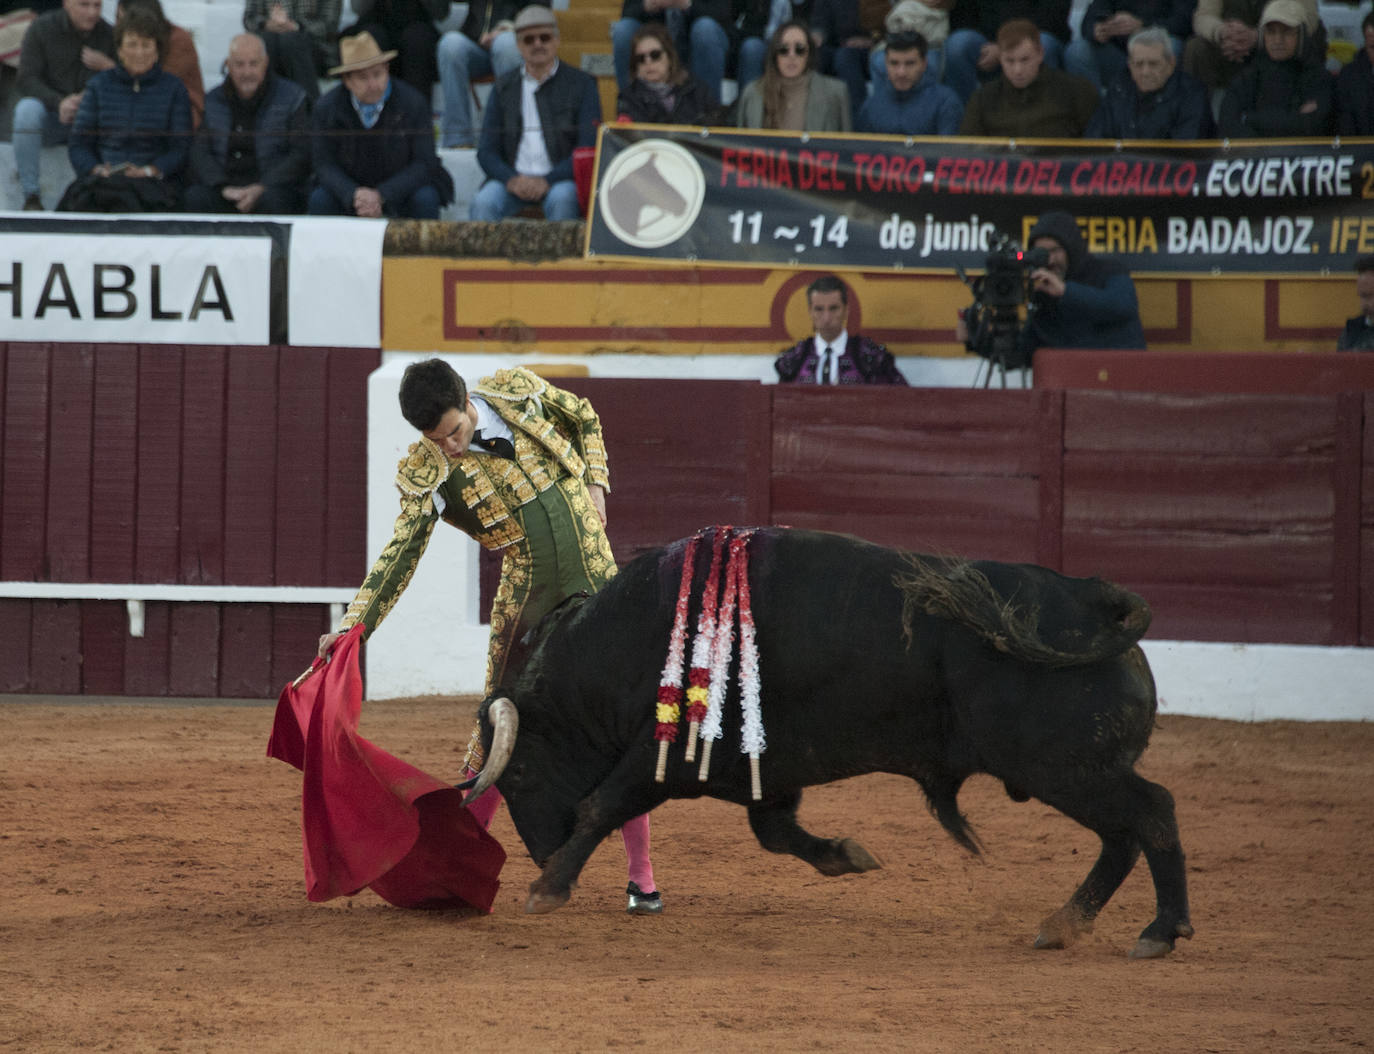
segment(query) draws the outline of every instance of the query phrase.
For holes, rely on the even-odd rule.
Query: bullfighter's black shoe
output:
[[[663,913],[663,903],[659,891],[642,892],[636,883],[630,882],[627,888],[627,914],[655,915]]]

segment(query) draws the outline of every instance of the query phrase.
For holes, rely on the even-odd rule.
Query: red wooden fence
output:
[[[1099,391],[813,390],[738,382],[581,379],[560,382],[591,397],[601,415],[613,464],[610,534],[621,560],[710,523],[777,523],[837,530],[913,549],[1039,562],[1076,574],[1099,574],[1141,591],[1156,609],[1152,637],[1331,644],[1374,643],[1374,393],[1236,395]],[[8,581],[330,586],[352,588],[365,572],[366,377],[379,363],[378,352],[335,349],[0,344],[0,579]],[[131,637],[122,603],[88,600],[0,599],[0,692],[270,697],[307,662],[328,619],[320,605],[148,602],[144,637]]]

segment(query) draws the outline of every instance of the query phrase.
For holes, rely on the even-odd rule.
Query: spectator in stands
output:
[[[905,135],[957,135],[963,114],[963,106],[955,92],[939,82],[927,60],[928,50],[925,38],[917,32],[904,32],[888,37],[885,48],[886,77],[875,84],[873,92],[861,108],[856,126],[856,131]]]
[[[1339,74],[1335,89],[1335,108],[1337,116],[1337,133],[1343,136],[1374,136],[1374,10],[1362,20],[1363,47]]]
[[[441,126],[441,145],[445,148],[470,148],[476,145],[472,117],[472,80],[489,76],[499,77],[520,67],[521,58],[513,30],[513,22],[519,6],[519,0],[473,0],[460,30],[449,30],[439,40],[437,56],[438,74],[443,96],[443,110]]]
[[[1225,88],[1258,49],[1260,17],[1268,0],[1198,0],[1193,16],[1193,36],[1186,41],[1183,57],[1183,69],[1212,90]],[[1305,58],[1321,63],[1325,61],[1326,35],[1318,10],[1318,0],[1298,0],[1303,8],[1304,48]]]
[[[351,7],[357,16],[357,22],[339,34],[344,37],[367,32],[382,49],[392,51],[399,56],[396,66],[396,78],[413,88],[425,99],[428,108],[434,84],[438,77],[437,60],[438,29],[435,23],[447,17],[451,0],[350,0]]]
[[[1161,26],[1152,26],[1133,33],[1128,45],[1128,68],[1109,83],[1098,109],[1089,123],[1085,136],[1091,138],[1158,140],[1211,138],[1215,133],[1208,93],[1200,83],[1178,68],[1169,33]]]
[[[1099,104],[1099,93],[1088,80],[1046,66],[1041,32],[1034,23],[1023,19],[1010,21],[998,32],[997,45],[1002,77],[979,87],[968,101],[960,128],[961,135],[1008,137],[1078,138],[1082,135]]]
[[[684,124],[718,124],[718,107],[712,103],[704,86],[683,68],[666,27],[660,23],[646,23],[635,32],[631,54],[635,75],[626,89],[620,91],[617,103],[618,118],[645,123]]]
[[[778,27],[784,22],[796,18],[791,0],[733,0],[732,10],[734,17],[733,36],[736,41],[735,78],[738,92],[742,93],[749,84],[761,77],[767,60],[768,42]]]
[[[1049,266],[1030,271],[1033,309],[1017,343],[1028,364],[1037,347],[1104,349],[1144,349],[1146,345],[1136,291],[1128,270],[1119,261],[1089,253],[1075,218],[1066,212],[1049,212],[1040,216],[1026,240],[1030,249],[1045,249],[1049,254]]]
[[[504,74],[493,86],[484,117],[477,159],[487,178],[473,200],[470,211],[472,220],[495,221],[513,216],[528,206],[540,206],[547,220],[575,220],[582,216],[573,170],[573,153],[577,147],[594,147],[596,128],[602,117],[598,86],[593,77],[558,60],[559,35],[554,12],[540,4],[525,7],[515,19],[514,30],[523,61],[522,68]],[[539,127],[526,129],[526,113],[538,113]]]
[[[453,200],[453,181],[436,156],[429,101],[407,83],[390,78],[388,64],[396,52],[383,52],[371,35],[364,32],[340,40],[341,65],[328,71],[343,82],[320,98],[313,113],[312,157],[316,185],[308,197],[307,212],[316,215],[355,215],[361,217],[438,218],[442,206]]]
[[[884,40],[870,52],[869,69],[870,93],[886,80],[886,41],[899,33],[919,33],[927,42],[926,62],[936,82],[943,82],[944,64],[944,49],[949,33],[950,21],[949,12],[955,6],[955,0],[897,0],[884,19]]]
[[[995,81],[1001,71],[999,35],[1002,26],[1013,20],[1031,20],[1038,29],[1042,52],[1041,64],[1054,69],[1062,68],[1063,49],[1071,37],[1069,22],[1072,0],[959,0],[950,13],[951,30],[945,49],[944,83],[952,87],[966,104],[980,83]]]
[[[245,29],[263,38],[272,72],[293,81],[302,88],[311,107],[320,96],[319,82],[326,70],[337,63],[337,38],[341,12],[341,0],[245,0],[243,23]]]
[[[848,91],[842,81],[815,72],[816,49],[806,27],[800,23],[791,21],[782,24],[770,40],[770,60],[762,77],[750,84],[739,100],[737,119],[739,127],[777,129],[795,131],[850,131],[852,124]]]
[[[713,103],[719,103],[721,87],[731,52],[730,28],[734,22],[731,0],[624,0],[621,16],[611,27],[613,58],[618,88],[624,91],[631,79],[630,58],[632,37],[640,25],[650,22],[664,23],[692,73],[706,88]]]
[[[186,88],[191,107],[193,129],[198,128],[203,115],[205,93],[198,55],[192,35],[185,28],[175,25],[168,20],[159,0],[120,0],[116,10],[117,21],[131,6],[143,6],[166,25],[165,45],[162,49],[159,64],[164,71],[177,77]]]
[[[818,278],[809,285],[806,292],[808,310],[814,330],[813,334],[780,354],[774,364],[780,383],[843,385],[865,384],[907,385],[907,381],[897,367],[893,356],[885,347],[857,334],[847,333],[848,292],[844,282],[832,273]]]
[[[41,147],[67,143],[85,88],[93,76],[111,64],[115,49],[111,24],[101,19],[101,0],[64,0],[61,9],[42,13],[29,25],[22,42],[16,86],[18,101],[14,110],[12,132],[14,153],[26,211],[41,211],[40,182]]]
[[[1363,256],[1355,264],[1357,294],[1361,310],[1361,314],[1347,321],[1345,328],[1338,342],[1337,350],[1374,351],[1374,256]]]
[[[304,210],[305,186],[310,172],[309,105],[304,91],[292,79],[271,72],[267,47],[261,37],[246,33],[231,40],[227,61],[227,80],[208,94],[205,120],[191,148],[189,183],[183,205],[188,212],[292,215]]]
[[[1065,71],[1087,78],[1101,90],[1127,71],[1127,42],[1143,28],[1153,26],[1166,30],[1174,61],[1181,57],[1186,39],[1190,34],[1195,0],[1092,0],[1082,19],[1079,38],[1068,44],[1064,56]]]
[[[857,121],[858,113],[868,95],[870,53],[884,32],[884,20],[890,7],[888,0],[816,0],[810,26],[812,42],[818,45],[815,68],[822,73],[835,76],[843,82],[848,90],[851,108],[851,124]]]
[[[57,208],[64,211],[156,212],[177,210],[180,197],[180,182],[189,149],[191,130],[190,101],[182,81],[160,67],[159,56],[166,42],[168,23],[144,5],[130,5],[114,26],[116,65],[92,78],[85,89],[70,135],[69,156],[78,179],[68,188]]]
[[[1324,135],[1330,131],[1332,104],[1332,81],[1322,62],[1304,57],[1304,13],[1300,0],[1269,0],[1261,19],[1262,46],[1227,88],[1221,105],[1220,134],[1227,137],[1283,137]]]

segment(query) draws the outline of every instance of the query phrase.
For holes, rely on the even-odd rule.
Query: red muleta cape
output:
[[[489,913],[500,885],[498,878],[507,854],[462,805],[463,794],[453,786],[395,758],[357,734],[362,695],[359,653],[363,626],[353,628],[335,644],[330,661],[316,660],[308,675],[281,692],[266,753],[303,771],[302,816],[305,876],[309,901],[323,901],[368,887],[390,903],[407,908],[472,907]]]

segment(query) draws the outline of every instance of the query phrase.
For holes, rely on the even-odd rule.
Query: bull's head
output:
[[[549,857],[573,835],[581,802],[604,777],[607,766],[597,758],[585,755],[571,756],[569,742],[577,737],[565,729],[551,727],[537,701],[527,703],[525,720],[510,697],[496,697],[485,701],[478,712],[487,746],[486,761],[466,801],[470,803],[496,785],[504,796],[511,819],[535,863],[543,868]]]

